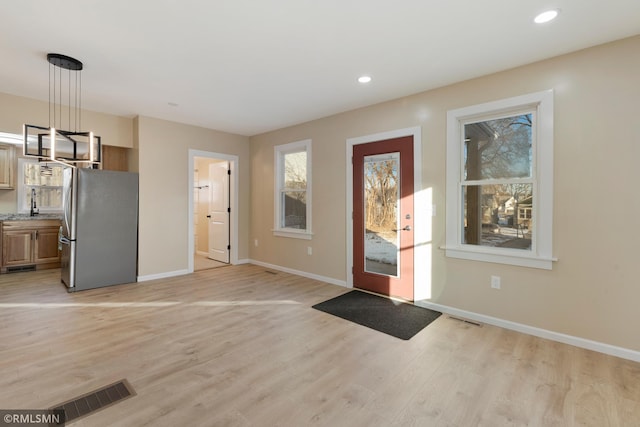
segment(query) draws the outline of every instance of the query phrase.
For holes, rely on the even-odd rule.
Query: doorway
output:
[[[189,217],[189,272],[219,267],[237,263],[237,242],[238,238],[237,221],[238,217],[237,198],[238,179],[237,174],[237,157],[218,153],[190,150],[189,163],[190,178]]]
[[[229,162],[224,160],[196,157],[194,175],[194,261],[194,271],[229,265],[230,255],[230,214],[229,195],[230,189],[229,170]]]
[[[352,152],[353,164],[353,283],[354,287],[390,296],[394,296],[413,301],[414,297],[413,259],[414,255],[414,223],[413,140],[412,136],[401,137],[355,145]]]

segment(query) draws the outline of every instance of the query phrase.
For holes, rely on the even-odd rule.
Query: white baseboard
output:
[[[324,276],[317,275],[310,273],[306,272],[283,267],[276,265],[254,260],[250,260],[249,262],[256,265],[275,270],[281,271],[316,280],[344,287],[348,287],[345,281],[332,278]]]
[[[554,341],[559,342],[629,360],[640,362],[640,352],[629,349],[543,329],[502,319],[463,310],[423,300],[415,302],[415,305],[434,310],[457,317],[488,324]],[[335,285],[350,288],[345,281],[336,279],[250,259],[242,259],[233,265],[252,264],[316,280]],[[142,276],[138,276],[138,282],[179,276],[189,274],[189,270],[178,270],[176,271]]]
[[[638,362],[640,362],[640,352],[599,342],[547,330],[527,325],[509,321],[459,309],[426,301],[416,301],[415,305],[434,310],[457,317],[484,323],[551,340],[602,353]]]
[[[180,276],[192,273],[187,269],[179,270],[161,273],[149,275],[139,276],[137,277],[137,281],[140,282],[173,277]],[[251,263],[251,261],[247,259],[243,259],[238,261],[232,264],[234,265],[247,264]]]
[[[180,270],[174,271],[155,274],[150,275],[138,276],[137,279],[138,282],[150,281],[151,280],[167,278],[185,275],[190,273],[188,269],[183,269],[185,270]]]

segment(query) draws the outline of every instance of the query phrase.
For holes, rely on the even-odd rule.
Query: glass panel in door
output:
[[[363,207],[364,217],[364,260],[365,272],[397,277],[399,276],[399,237],[398,233],[400,221],[399,216],[399,197],[400,193],[399,178],[399,152],[364,157],[364,175],[363,179],[364,187]]]

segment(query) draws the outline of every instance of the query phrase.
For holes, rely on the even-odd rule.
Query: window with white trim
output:
[[[63,183],[62,178],[64,166],[57,163],[40,163],[36,159],[18,158],[18,165],[17,193],[18,199],[17,205],[19,213],[30,213],[32,201],[34,202],[38,212],[43,213],[58,213],[62,211],[62,187]]]
[[[275,146],[275,198],[274,202],[275,210],[274,216],[275,220],[274,234],[278,236],[311,239],[311,139]]]
[[[450,257],[547,269],[552,269],[553,140],[553,91],[546,91],[449,111],[447,115],[446,255]]]

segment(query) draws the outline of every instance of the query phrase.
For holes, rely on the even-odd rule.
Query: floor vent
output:
[[[23,272],[28,271],[36,271],[36,265],[24,265],[22,266],[15,266],[7,267],[6,270],[7,273]]]
[[[65,422],[70,422],[91,414],[135,395],[136,393],[127,381],[123,379],[115,383],[106,386],[55,406],[51,409],[64,411],[65,415]]]
[[[448,316],[448,318],[454,320],[470,324],[475,326],[482,327],[482,325],[481,323],[466,319],[456,317],[452,316]]]

